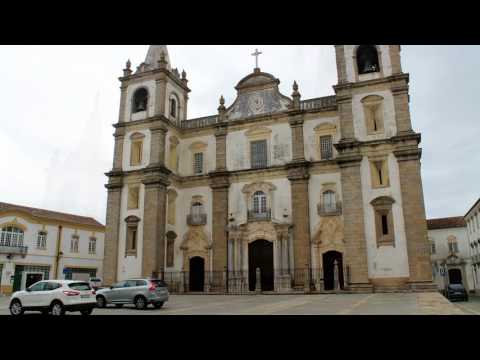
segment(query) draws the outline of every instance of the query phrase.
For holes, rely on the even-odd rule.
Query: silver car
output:
[[[106,307],[109,304],[113,304],[120,308],[125,304],[134,304],[137,309],[145,309],[150,304],[151,304],[158,309],[162,307],[165,302],[169,300],[169,293],[166,285],[164,281],[156,279],[131,279],[119,282],[107,288],[101,289],[96,292],[97,307],[102,308]]]

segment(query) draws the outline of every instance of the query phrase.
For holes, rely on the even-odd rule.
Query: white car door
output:
[[[21,301],[23,306],[26,307],[35,307],[40,306],[41,298],[43,294],[42,294],[46,285],[46,281],[42,281],[34,284],[27,289],[25,294],[22,296]]]
[[[61,284],[54,282],[48,281],[45,286],[44,291],[39,292],[38,301],[38,306],[46,307],[50,305],[53,300],[59,297],[56,294],[62,286]]]

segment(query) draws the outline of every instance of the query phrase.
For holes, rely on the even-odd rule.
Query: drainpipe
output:
[[[58,275],[58,273],[59,261],[62,254],[61,249],[62,230],[62,226],[60,224],[58,227],[57,240],[56,249],[56,253],[54,269],[54,279],[57,279]]]

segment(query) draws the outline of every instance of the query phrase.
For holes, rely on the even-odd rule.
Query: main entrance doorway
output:
[[[197,257],[190,258],[189,264],[190,268],[189,275],[189,291],[204,291],[204,284],[205,266],[203,257]]]
[[[257,240],[249,244],[248,249],[249,275],[249,290],[254,292],[256,284],[256,269],[259,268],[261,273],[261,287],[262,291],[274,291],[274,275],[273,252],[273,243],[265,240]]]
[[[343,290],[344,286],[343,262],[343,258],[341,253],[336,251],[331,251],[324,253],[322,257],[323,261],[324,286],[325,290],[334,290],[335,288],[334,278],[335,270],[335,260],[339,266],[337,267],[338,273],[338,278],[341,290]]]
[[[449,269],[448,271],[449,279],[449,283],[452,284],[462,284],[462,274],[460,269]]]

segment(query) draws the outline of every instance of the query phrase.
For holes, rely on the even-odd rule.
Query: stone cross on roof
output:
[[[252,54],[251,55],[256,57],[255,62],[256,60],[256,67],[254,68],[258,69],[259,68],[258,65],[258,56],[262,54],[264,52],[259,52],[258,49],[255,49],[255,52]]]

